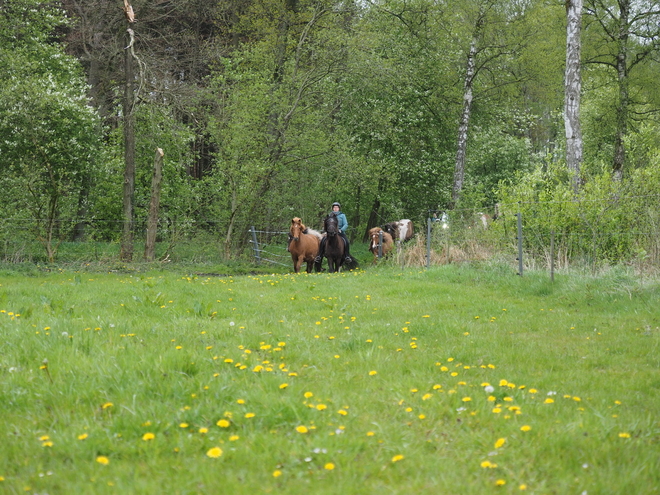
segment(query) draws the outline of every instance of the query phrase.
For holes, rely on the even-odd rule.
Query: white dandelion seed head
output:
[[[490,393],[489,394],[494,392],[494,387],[490,385],[489,385],[485,387],[484,390],[486,393]]]
[[[232,320],[230,323],[229,321],[229,326],[234,326],[235,324]]]

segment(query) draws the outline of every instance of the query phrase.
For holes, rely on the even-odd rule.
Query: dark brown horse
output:
[[[333,211],[324,219],[324,230],[327,236],[324,255],[328,261],[328,271],[332,273],[340,270],[344,262],[344,251],[345,247],[343,238],[339,234],[338,221]],[[315,268],[319,271],[320,265]]]
[[[307,229],[299,217],[293,217],[290,228],[290,239],[289,250],[292,257],[295,273],[299,273],[303,261],[307,263],[307,274],[312,272],[314,259],[318,252],[321,235],[320,233],[311,229]]]

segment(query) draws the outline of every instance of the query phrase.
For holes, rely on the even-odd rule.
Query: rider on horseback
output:
[[[341,207],[340,203],[336,202],[332,204],[332,210],[337,218],[338,222],[339,234],[343,238],[345,246],[344,253],[344,263],[350,263],[354,260],[349,256],[349,242],[345,232],[348,228],[348,223],[345,215],[340,211]],[[324,236],[321,240],[318,254],[314,261],[318,264],[322,261],[325,251],[327,236]]]

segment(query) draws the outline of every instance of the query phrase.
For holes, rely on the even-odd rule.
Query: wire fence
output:
[[[458,209],[450,211],[429,210],[425,219],[415,221],[415,237],[407,243],[401,244],[385,259],[374,258],[365,242],[353,241],[351,252],[357,255],[362,266],[369,267],[371,262],[420,267],[451,263],[469,263],[495,260],[511,264],[521,275],[525,269],[561,270],[576,267],[598,268],[605,265],[623,264],[656,271],[660,269],[660,195],[607,198],[603,200],[525,201],[499,205],[495,211],[483,212],[472,209]],[[291,257],[287,251],[288,232],[282,229],[286,224],[271,226],[253,226],[235,238],[245,238],[245,248],[227,247],[220,222],[206,220],[200,223],[187,219],[180,222],[169,220],[160,222],[156,248],[156,259],[174,261],[215,263],[225,261],[230,251],[231,257],[292,269]],[[111,262],[119,260],[120,236],[116,230],[111,233],[112,241],[93,240],[106,237],[112,222],[97,220],[85,222],[85,235],[76,240],[77,223],[61,221],[52,241],[57,250],[57,261],[88,261]],[[37,223],[30,220],[0,219],[0,261],[7,263],[47,261],[43,232]],[[138,227],[135,231],[135,259],[141,259],[144,232]],[[359,236],[359,230],[353,230],[354,238]]]

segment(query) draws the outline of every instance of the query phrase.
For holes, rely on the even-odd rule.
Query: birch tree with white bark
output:
[[[580,174],[583,157],[583,145],[580,118],[581,72],[581,33],[583,0],[566,0],[566,7],[567,19],[566,36],[565,94],[565,103],[564,114],[566,141],[566,162],[569,170],[574,191],[578,191],[581,183]]]

